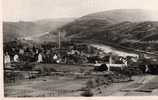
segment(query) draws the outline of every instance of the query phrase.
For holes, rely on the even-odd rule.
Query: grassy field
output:
[[[4,90],[5,96],[10,97],[41,97],[58,96],[80,96],[81,92],[80,89],[84,88],[88,79],[79,79],[74,76],[76,75],[67,75],[69,76],[61,75],[57,75],[51,74],[53,75],[45,76],[41,76],[37,78],[31,79],[25,79],[15,80],[15,82],[9,83],[5,83],[5,87]],[[93,69],[93,67],[87,66],[75,65],[71,65],[53,64],[39,64],[35,66],[35,69],[46,71],[46,70],[52,72],[52,70],[56,72],[73,72],[71,73],[83,72],[88,71]]]
[[[95,67],[83,65],[70,65],[66,64],[68,65],[64,64],[37,64],[35,67],[35,69],[43,69],[44,68],[48,70],[55,70],[61,72],[77,72],[84,71],[88,71],[94,68]]]
[[[57,78],[52,76],[46,76],[38,78],[31,80],[25,80],[19,81],[11,85],[5,85],[5,91],[4,89],[5,96],[10,97],[44,97],[61,96],[80,96],[80,92],[82,92],[78,90],[85,86],[86,80],[76,80],[69,78],[65,77],[61,77],[61,76]]]
[[[104,73],[94,73],[94,76],[92,73],[88,76],[92,76],[87,78],[85,74],[82,78],[77,76],[79,75],[83,76],[82,75],[84,72],[92,70],[93,68],[92,66],[78,65],[69,65],[49,64],[39,64],[34,67],[41,69],[44,68],[48,70],[56,70],[56,72],[53,72],[49,75],[45,76],[40,76],[35,78],[29,79],[24,79],[16,80],[13,82],[4,84],[4,95],[7,97],[52,97],[73,96],[81,96],[81,94],[86,90],[84,89],[88,86],[87,83],[88,81],[92,80],[89,85],[91,85],[91,91],[93,92],[93,96],[124,96],[128,95],[130,96],[134,96],[139,95],[137,96],[148,95],[158,95],[158,76],[154,75],[150,75],[134,76],[132,77],[133,81],[117,82],[111,82],[109,83],[108,80],[109,80],[108,76],[102,75]],[[61,72],[61,74],[52,74],[52,73]],[[113,78],[117,76],[118,75],[110,76]],[[121,78],[118,77],[120,81]],[[98,74],[99,76],[96,75]]]

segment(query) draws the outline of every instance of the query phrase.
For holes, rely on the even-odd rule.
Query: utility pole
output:
[[[58,36],[59,34],[58,41],[59,44],[58,45],[60,50],[61,46],[61,32],[59,32]]]
[[[112,53],[110,53],[109,58],[109,62],[108,71],[110,71],[110,69],[112,62]]]

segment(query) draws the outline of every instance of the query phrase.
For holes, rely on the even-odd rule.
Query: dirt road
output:
[[[118,49],[107,45],[97,44],[90,44],[91,46],[104,51],[106,53],[107,53],[111,52],[123,57],[130,56],[132,56],[137,57],[138,55],[134,53],[127,52],[119,50]]]

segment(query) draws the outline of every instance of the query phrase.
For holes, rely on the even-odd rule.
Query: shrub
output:
[[[99,72],[107,71],[108,70],[108,66],[107,68],[106,64],[101,64],[103,65],[97,66],[94,68],[94,71],[101,71]]]
[[[94,81],[91,80],[87,81],[86,86],[89,88],[93,88],[94,87],[93,82]]]
[[[83,92],[82,94],[81,92],[81,96],[89,97],[93,96],[93,94],[91,90],[89,88],[88,90]]]

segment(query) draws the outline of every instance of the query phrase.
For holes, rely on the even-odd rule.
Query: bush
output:
[[[94,71],[101,71],[99,72],[107,71],[108,70],[108,66],[107,68],[106,64],[101,64],[103,65],[97,66],[94,68]]]
[[[88,88],[92,88],[95,87],[92,80],[88,80],[90,81],[87,81],[86,85]]]
[[[83,92],[81,95],[82,96],[89,97],[93,96],[93,94],[91,90],[89,88],[88,90]]]

